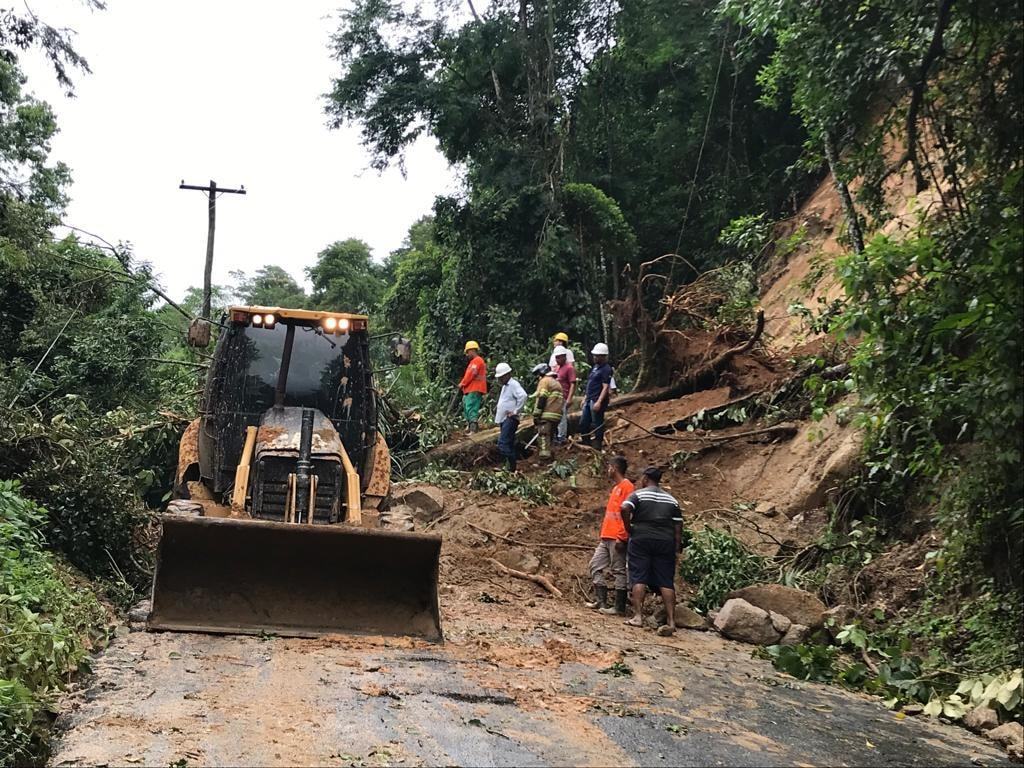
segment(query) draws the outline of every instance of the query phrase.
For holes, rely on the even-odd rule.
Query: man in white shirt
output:
[[[495,369],[495,377],[502,386],[496,409],[495,422],[501,427],[497,446],[500,452],[506,459],[508,470],[515,473],[517,467],[517,460],[515,440],[520,418],[520,413],[527,400],[527,393],[518,381],[512,377],[512,369],[506,362],[500,362]]]

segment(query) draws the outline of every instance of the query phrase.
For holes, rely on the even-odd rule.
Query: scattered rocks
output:
[[[169,502],[165,510],[165,514],[170,514],[188,516],[202,516],[204,507],[200,502],[186,499],[175,499]]]
[[[128,618],[130,622],[145,622],[147,621],[151,611],[151,600],[142,600],[131,609],[128,614]]]
[[[726,638],[761,645],[775,644],[781,637],[781,633],[773,626],[769,613],[741,598],[733,598],[726,601],[715,618],[715,626]]]
[[[988,731],[986,735],[991,739],[999,743],[1006,748],[1008,753],[1019,760],[1024,754],[1024,724],[1013,722],[1009,722]]]
[[[380,513],[379,522],[380,527],[396,530],[412,531],[415,527],[414,517],[416,511],[410,506],[402,504],[397,504]]]
[[[740,599],[767,612],[772,611],[788,618],[791,622],[803,625],[812,629],[820,628],[824,622],[826,607],[819,599],[809,592],[777,584],[763,584],[749,586],[728,594],[728,599]]]
[[[787,617],[774,611],[769,611],[770,620],[773,626],[778,632],[784,636],[791,626],[793,622]]]
[[[994,709],[987,706],[977,706],[966,714],[963,718],[964,725],[971,730],[980,733],[985,732],[997,727],[999,724],[998,716]]]
[[[800,624],[793,623],[789,627],[780,641],[780,645],[797,645],[803,643],[807,639],[811,632],[810,628]]]
[[[755,512],[766,517],[775,517],[778,513],[777,507],[774,503],[762,501],[763,502],[758,503],[755,509]]]

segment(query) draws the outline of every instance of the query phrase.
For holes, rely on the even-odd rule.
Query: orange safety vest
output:
[[[483,394],[487,394],[486,365],[484,359],[478,355],[469,361],[463,377],[459,384],[463,393],[477,392]]]
[[[628,479],[622,479],[612,490],[606,508],[605,515],[600,534],[601,539],[614,539],[625,542],[628,538],[621,516],[621,505],[634,490],[634,484]]]

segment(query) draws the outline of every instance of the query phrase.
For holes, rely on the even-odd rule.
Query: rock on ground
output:
[[[682,603],[677,603],[675,607],[675,628],[697,630],[704,630],[708,629],[708,623],[706,618],[689,607]],[[655,617],[659,622],[659,624],[664,624],[667,616],[664,606],[659,605],[655,612]]]
[[[971,710],[964,716],[963,721],[964,725],[971,730],[979,733],[991,730],[999,725],[998,715],[993,709],[987,706],[978,706]]]
[[[781,634],[773,625],[768,612],[740,598],[728,599],[719,611],[715,619],[715,627],[727,638],[744,642],[761,645],[770,645],[779,641]]]
[[[444,495],[440,489],[432,486],[414,486],[407,488],[398,488],[393,491],[392,498],[394,503],[409,506],[428,518],[432,518],[440,514],[444,508]]]
[[[856,611],[850,606],[843,604],[839,604],[827,610],[824,615],[824,620],[827,625],[827,630],[833,641],[844,626],[852,622],[856,615]]]
[[[780,641],[780,645],[797,645],[802,643],[806,640],[810,633],[810,629],[803,625],[794,623],[790,625]]]
[[[786,617],[793,623],[800,624],[813,629],[823,626],[826,607],[817,597],[806,591],[777,584],[761,584],[750,586],[734,591],[728,595],[728,599],[741,599],[765,611],[773,611]]]
[[[786,616],[774,611],[769,611],[770,620],[775,629],[784,636],[791,626],[793,622]]]
[[[1013,722],[1009,722],[988,731],[986,735],[991,739],[1001,744],[1006,748],[1008,753],[1017,759],[1021,759],[1024,754],[1024,724]]]

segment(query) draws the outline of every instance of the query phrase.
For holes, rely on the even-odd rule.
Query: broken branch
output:
[[[550,580],[543,576],[534,574],[529,574],[525,572],[510,568],[492,558],[487,558],[487,561],[494,565],[501,573],[532,582],[540,586],[557,598],[563,598],[562,592],[552,584]]]

